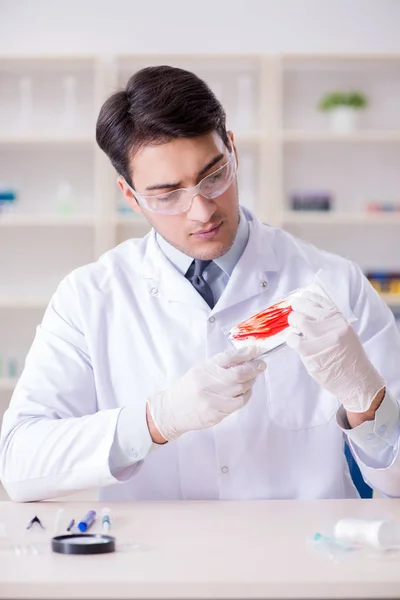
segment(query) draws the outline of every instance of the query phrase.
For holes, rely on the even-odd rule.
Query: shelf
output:
[[[393,53],[334,53],[336,54],[328,53],[321,53],[319,54],[314,52],[308,53],[303,52],[299,53],[285,53],[281,54],[281,59],[284,66],[286,61],[304,61],[319,62],[317,61],[326,62],[337,62],[341,63],[344,62],[359,61],[367,64],[370,61],[400,61],[400,55]]]
[[[176,60],[181,61],[195,61],[202,60],[213,63],[218,60],[225,62],[235,64],[237,60],[260,62],[260,53],[211,53],[204,52],[200,53],[192,53],[184,54],[177,52],[170,52],[172,53],[163,54],[163,59],[166,61],[172,61]],[[128,53],[119,53],[116,58],[122,67],[125,61],[129,65],[132,60],[142,62],[159,64],[161,54],[157,53],[134,54]]]
[[[344,134],[328,132],[299,130],[289,130],[281,132],[279,136],[282,141],[288,143],[311,142],[347,142],[351,143],[368,142],[378,142],[382,143],[391,142],[400,142],[400,131],[361,131],[348,134]]]
[[[5,378],[1,378],[0,376],[0,391],[13,391],[17,382],[17,379]]]
[[[290,224],[315,224],[328,225],[351,224],[388,225],[396,225],[400,224],[400,212],[374,213],[344,213],[324,211],[284,211],[280,219],[281,223],[285,225]]]
[[[56,68],[65,65],[68,67],[75,66],[81,64],[91,67],[95,65],[98,60],[98,55],[94,54],[84,54],[80,55],[68,54],[55,54],[51,55],[47,54],[39,54],[35,55],[31,54],[14,54],[16,55],[9,54],[9,55],[0,56],[0,67],[3,68],[8,65],[13,71],[17,68],[18,64],[22,67],[24,71],[30,66],[35,63],[43,65],[52,65]]]
[[[50,296],[45,298],[29,298],[21,296],[22,297],[0,297],[0,309],[45,309],[49,301]]]
[[[263,133],[264,132],[259,132],[255,131],[243,132],[238,131],[235,135],[235,142],[261,142],[265,140],[266,138]]]
[[[391,307],[400,307],[400,294],[381,293],[380,295],[387,305]]]
[[[149,223],[146,220],[138,218],[135,214],[131,215],[130,213],[125,215],[121,214],[122,215],[116,215],[112,220],[115,225],[120,226],[132,226],[136,229],[138,233],[146,234],[150,231],[151,227]]]
[[[21,145],[33,145],[48,144],[61,145],[90,144],[94,144],[94,137],[89,135],[74,135],[60,134],[55,136],[35,135],[20,135],[0,136],[0,146]]]
[[[147,224],[147,222],[143,217],[139,217],[137,213],[133,211],[131,212],[127,211],[126,213],[117,213],[113,218],[113,222],[116,224],[137,223],[135,224],[143,225]]]
[[[0,227],[53,227],[93,227],[95,224],[95,220],[92,216],[78,215],[59,216],[57,215],[46,215],[8,214],[0,214]]]

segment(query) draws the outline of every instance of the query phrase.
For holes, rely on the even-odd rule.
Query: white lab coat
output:
[[[231,346],[227,333],[234,324],[314,279],[315,273],[345,315],[358,317],[355,325],[368,354],[396,398],[400,398],[400,338],[392,314],[354,264],[338,256],[327,254],[279,229],[263,225],[248,213],[250,239],[221,297],[212,312],[191,285],[162,254],[153,232],[141,240],[129,240],[107,253],[96,263],[77,269],[61,283],[49,305],[4,418],[1,444],[0,475],[12,499],[23,501],[54,497],[82,489],[97,487],[103,500],[246,499],[277,498],[334,498],[357,497],[343,451],[343,433],[336,421],[337,399],[319,387],[308,374],[295,352],[286,348],[269,357],[267,371],[258,377],[250,403],[209,430],[189,432],[174,442],[159,446],[152,444],[145,422],[146,397],[167,388],[193,365]],[[137,417],[132,425],[132,465],[116,476],[110,468],[110,453],[120,412],[123,406],[132,406]],[[386,468],[374,468],[373,460],[359,461],[366,480],[375,488],[389,496],[400,496],[400,471],[397,445]]]

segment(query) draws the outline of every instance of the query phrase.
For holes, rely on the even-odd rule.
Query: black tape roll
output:
[[[100,554],[114,552],[115,550],[115,538],[107,535],[97,534],[88,534],[83,533],[79,534],[72,534],[57,536],[52,539],[52,549],[54,552],[66,554]]]

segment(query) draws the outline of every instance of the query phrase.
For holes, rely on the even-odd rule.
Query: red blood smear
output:
[[[288,321],[288,317],[293,309],[285,303],[281,302],[273,305],[265,310],[258,313],[252,317],[242,322],[235,328],[235,332],[232,336],[235,340],[254,339],[266,339],[281,332],[289,326]]]

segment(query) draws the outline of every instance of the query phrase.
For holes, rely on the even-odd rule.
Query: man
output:
[[[102,500],[309,498],[358,497],[343,452],[346,437],[367,482],[382,493],[394,497],[400,493],[399,455],[400,339],[392,314],[354,264],[296,239],[283,231],[263,224],[239,206],[236,175],[240,162],[232,133],[225,130],[225,112],[206,84],[190,72],[165,66],[142,69],[129,80],[126,89],[112,95],[102,107],[97,124],[97,140],[117,170],[119,187],[134,210],[144,215],[154,229],[142,240],[129,240],[102,256],[96,263],[78,269],[63,280],[47,308],[3,423],[1,447],[1,478],[12,500],[39,500],[89,488],[100,488]],[[230,327],[312,281],[319,281],[332,301],[310,292],[294,302],[288,346],[263,360],[257,347],[234,350],[228,336]]]

